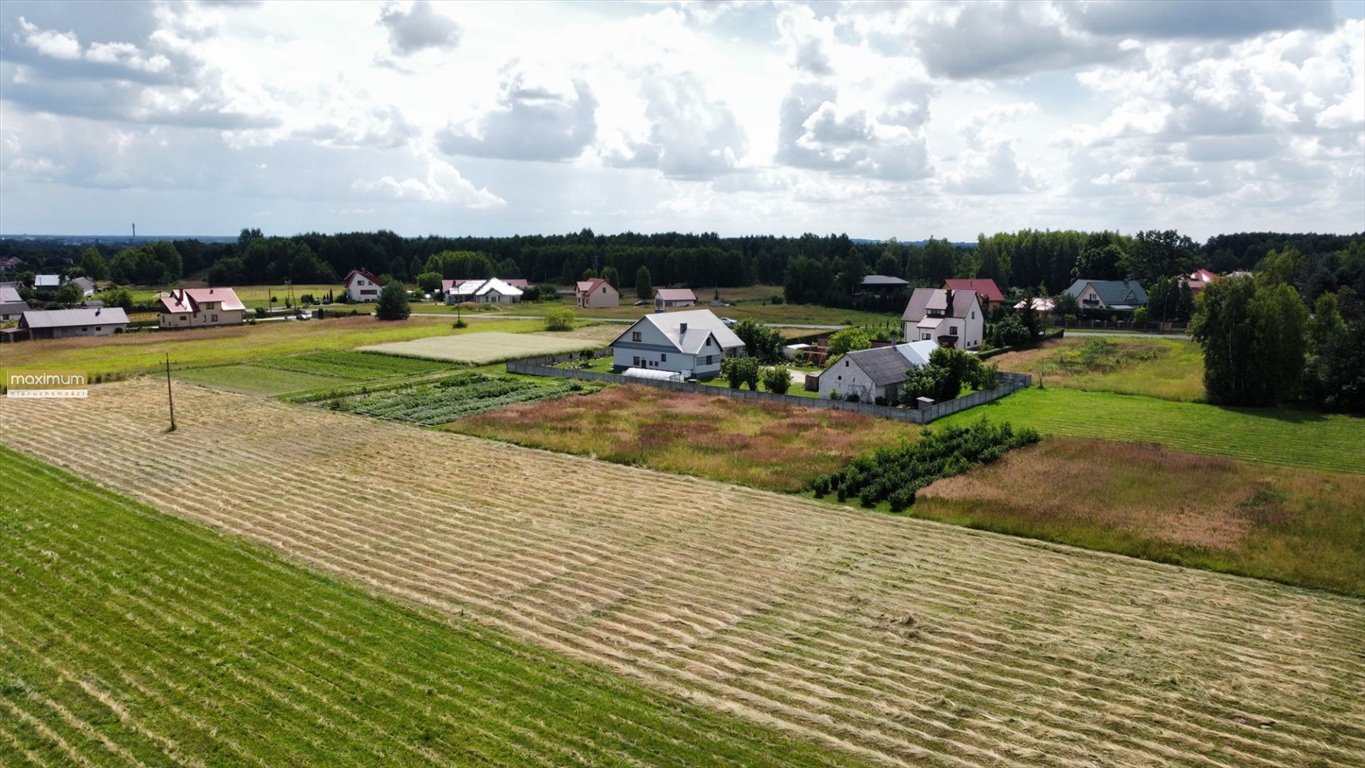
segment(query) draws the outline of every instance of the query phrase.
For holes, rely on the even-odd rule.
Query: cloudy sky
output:
[[[390,229],[404,235],[713,230],[724,235],[846,232],[854,237],[973,240],[977,234],[1026,228],[1177,229],[1200,240],[1217,233],[1252,230],[1365,231],[1365,0],[1269,2],[765,3],[23,2],[0,3],[0,233],[123,234],[231,234],[250,226],[271,234]]]

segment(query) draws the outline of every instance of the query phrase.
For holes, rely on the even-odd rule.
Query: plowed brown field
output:
[[[124,493],[271,546],[379,591],[459,613],[678,695],[890,763],[949,765],[1365,765],[1365,604],[1358,600],[905,519],[836,509],[784,496],[190,387],[177,390],[178,432],[164,433],[164,385],[144,380],[94,388],[89,400],[0,401],[0,440]]]

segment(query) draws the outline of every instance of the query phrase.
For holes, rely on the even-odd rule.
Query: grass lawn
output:
[[[942,423],[965,423],[984,418],[1032,427],[1045,434],[1159,444],[1178,451],[1229,457],[1252,462],[1365,475],[1365,421],[1354,417],[1284,409],[1227,408],[1199,403],[1175,402],[1156,398],[1048,387],[1023,390],[1002,399],[946,418]]]
[[[453,330],[449,321],[437,318],[417,318],[396,322],[381,322],[367,316],[300,322],[284,322],[179,331],[148,331],[105,337],[91,337],[27,342],[0,347],[0,366],[69,368],[95,375],[131,376],[157,370],[169,352],[173,369],[227,364],[268,357],[353,348],[366,345],[428,337],[474,333],[490,328],[513,333],[539,330],[540,323],[530,320],[473,320],[467,329]]]
[[[361,351],[471,364],[483,364],[521,358],[599,349],[603,343],[597,340],[555,333],[527,333],[519,334],[490,331],[452,336],[432,337],[400,342],[393,342],[362,347]]]
[[[1198,344],[1185,339],[1129,339],[1073,337],[1049,342],[1036,349],[1005,353],[992,359],[1002,370],[1031,373],[1043,380],[1045,386],[1141,395],[1179,401],[1199,401],[1204,397],[1202,351]]]
[[[264,548],[167,515],[11,450],[0,448],[0,550],[6,553],[0,584],[5,613],[0,636],[0,763],[16,764],[275,765],[487,764],[492,765],[788,765],[853,764],[854,759],[662,694],[585,663],[556,655],[477,624],[377,598],[366,590],[293,564]]]
[[[1154,445],[1056,437],[1010,453],[995,463],[935,483],[921,491],[909,514],[934,520],[1174,563],[1365,596],[1365,484],[1365,477],[1257,465],[1174,451]]]
[[[450,424],[447,430],[541,448],[779,491],[799,491],[811,478],[834,471],[852,457],[875,447],[918,438],[919,427],[850,413],[746,402],[723,397],[676,393],[643,386],[624,385],[609,388],[595,394],[504,408]]]

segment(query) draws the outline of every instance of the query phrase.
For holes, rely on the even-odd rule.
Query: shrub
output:
[[[268,312],[264,307],[256,307],[254,311],[255,312],[255,316],[259,318],[267,316]]]
[[[763,386],[769,391],[779,394],[786,394],[791,384],[790,370],[785,366],[778,365],[764,369],[762,375]]]
[[[299,300],[301,305],[312,305],[318,303],[312,293],[306,293],[301,295]]]
[[[778,294],[771,297],[770,303],[774,305],[780,305],[784,304],[785,300],[783,295]]]
[[[860,397],[857,393],[849,392],[845,397],[845,401],[855,403],[860,402]]]
[[[830,339],[828,349],[828,355],[832,358],[852,351],[870,348],[873,344],[867,333],[860,328],[852,327],[836,332]]]
[[[402,283],[396,279],[390,278],[384,285],[380,292],[375,314],[377,319],[383,321],[405,320],[410,316],[411,312],[407,291]]]
[[[459,329],[468,327],[468,323],[461,318],[457,318],[457,320],[452,323],[452,328]]]
[[[726,379],[731,389],[739,389],[742,385],[747,384],[751,391],[757,391],[760,373],[760,367],[758,361],[752,357],[742,356],[726,357],[722,362],[721,373]]]
[[[556,307],[547,311],[545,317],[545,329],[548,331],[567,331],[572,329],[574,318],[574,312],[566,307]]]

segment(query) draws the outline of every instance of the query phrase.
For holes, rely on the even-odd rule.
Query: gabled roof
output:
[[[17,290],[10,284],[0,284],[0,303],[17,303],[23,301]]]
[[[956,318],[966,318],[972,304],[977,301],[975,292],[952,292],[942,289],[916,288],[913,292],[901,319],[906,322],[919,322],[924,319],[929,310],[945,310],[948,305],[949,294],[952,293],[952,311],[947,315]]]
[[[34,287],[59,287],[61,282],[59,274],[39,274],[34,276]]]
[[[928,365],[932,352],[940,347],[934,340],[921,340],[894,345],[892,348],[898,351],[906,360],[908,364],[919,366]]]
[[[528,279],[518,278],[503,278],[502,281],[508,285],[521,289],[529,288],[530,283]]]
[[[120,307],[105,307],[56,310],[30,310],[21,314],[20,327],[29,328],[58,328],[79,326],[128,324],[128,319],[124,310]]]
[[[363,268],[361,269],[354,269],[349,272],[342,281],[344,285],[349,287],[353,277],[358,276],[363,277],[376,285],[380,284],[380,279]]]
[[[458,296],[479,296],[494,292],[509,296],[522,296],[522,290],[498,278],[489,278],[487,279],[457,280],[443,281],[444,290],[448,293],[453,293]]]
[[[688,311],[650,314],[643,317],[613,341],[613,345],[628,337],[632,330],[644,322],[655,326],[678,352],[695,355],[703,346],[708,338],[714,338],[722,350],[726,350],[744,346],[744,342],[716,316],[710,310],[692,310]],[[686,332],[681,330],[686,324]]]
[[[1111,308],[1143,306],[1147,303],[1148,297],[1141,285],[1133,280],[1091,280],[1082,278],[1076,280],[1066,291],[1073,296],[1079,298],[1087,285],[1091,286],[1099,296],[1104,305]]]
[[[201,305],[210,302],[221,302],[219,309],[226,311],[245,310],[245,306],[237,296],[232,288],[222,287],[213,288],[189,288],[173,290],[168,294],[160,294],[161,313],[191,313],[198,312]]]
[[[83,291],[93,291],[96,285],[95,281],[87,277],[79,277],[73,278],[70,282],[77,284]]]
[[[944,288],[956,291],[968,291],[976,293],[983,300],[989,302],[999,302],[1004,301],[1003,295],[993,279],[980,279],[971,278],[967,279],[949,279],[945,281]]]
[[[894,347],[880,347],[849,352],[844,359],[860,368],[876,386],[885,386],[899,383],[905,380],[910,364],[904,355]],[[836,361],[835,368],[841,363]]]
[[[577,294],[586,294],[594,292],[600,287],[604,285],[610,288],[610,284],[604,278],[594,278],[584,281],[578,281],[576,284]]]
[[[681,301],[688,300],[696,302],[697,298],[694,292],[689,288],[655,288],[655,298],[665,301]]]

